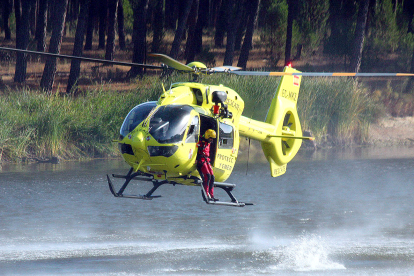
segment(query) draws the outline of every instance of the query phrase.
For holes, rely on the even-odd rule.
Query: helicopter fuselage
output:
[[[218,137],[213,141],[210,154],[211,161],[215,175],[216,181],[220,182],[224,181],[230,176],[237,158],[239,146],[239,135],[238,126],[244,107],[244,101],[233,89],[220,85],[206,85],[198,83],[189,82],[172,84],[170,89],[164,92],[156,102],[147,102],[134,107],[126,117],[121,128],[119,146],[123,159],[136,171],[152,175],[154,179],[165,180],[182,184],[195,185],[194,179],[200,177],[196,167],[197,149],[196,145],[200,136],[208,129],[214,129]],[[221,103],[216,99],[221,98]]]

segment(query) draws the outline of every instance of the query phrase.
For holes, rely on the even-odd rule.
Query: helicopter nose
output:
[[[145,155],[146,151],[146,143],[145,134],[141,131],[140,131],[136,133],[136,134],[132,139],[132,146],[134,149],[136,154],[143,156]]]

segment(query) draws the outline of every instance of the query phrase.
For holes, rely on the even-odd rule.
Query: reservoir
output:
[[[289,163],[285,175],[275,178],[270,177],[269,164],[256,161],[251,155],[249,165],[239,160],[228,182],[238,184],[233,193],[240,201],[256,203],[242,208],[207,205],[202,201],[200,187],[164,185],[154,193],[162,196],[151,201],[116,198],[109,192],[105,174],[125,174],[129,168],[122,160],[97,160],[85,162],[65,162],[58,164],[3,165],[0,175],[0,275],[330,275],[411,275],[414,271],[414,148],[380,148],[375,150],[361,149],[348,152],[331,151],[302,154]],[[138,184],[131,181],[126,194],[145,194],[151,187],[151,183]],[[224,200],[228,197],[218,188],[216,196]],[[122,180],[113,180],[118,189]]]

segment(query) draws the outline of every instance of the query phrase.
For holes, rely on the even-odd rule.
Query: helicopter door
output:
[[[217,135],[218,133],[218,128],[217,119],[213,118],[200,114],[200,135],[204,135],[204,134],[208,129],[212,129],[216,131]],[[210,156],[211,164],[214,166],[217,150],[217,139],[214,139],[210,147]]]
[[[236,160],[236,156],[234,153],[234,129],[232,125],[219,122],[218,144],[219,142],[218,148],[217,161],[215,165],[219,169],[217,172],[217,176],[226,179],[229,177],[234,167]]]

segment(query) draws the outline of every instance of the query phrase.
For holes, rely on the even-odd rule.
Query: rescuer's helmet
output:
[[[206,138],[204,139],[214,138],[215,140],[216,136],[216,132],[214,130],[210,129],[208,129],[205,133],[204,137]]]

